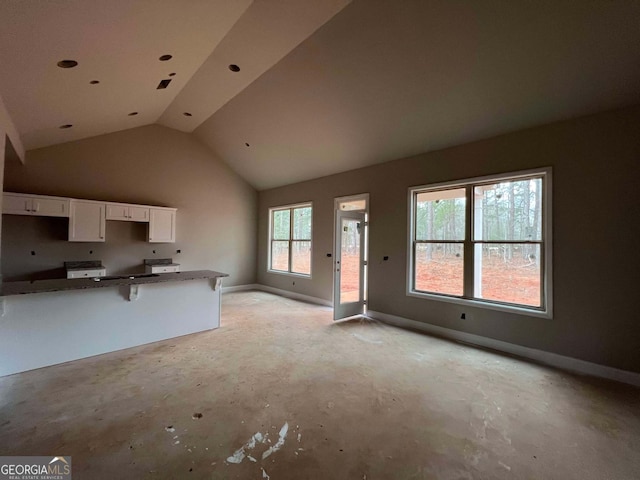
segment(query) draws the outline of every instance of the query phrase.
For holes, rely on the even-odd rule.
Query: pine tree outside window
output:
[[[410,250],[408,266],[408,294],[458,303],[462,303],[547,317],[551,317],[551,169],[540,169],[531,171],[410,188],[409,192],[410,224]]]

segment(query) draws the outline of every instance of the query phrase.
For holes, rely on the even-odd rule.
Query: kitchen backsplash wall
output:
[[[147,242],[147,224],[130,222],[107,221],[106,226],[107,241],[103,243],[85,243],[67,242],[68,219],[63,218],[5,215],[3,219],[3,247],[2,268],[4,281],[50,278],[60,278],[65,276],[64,261],[83,260],[101,260],[109,275],[125,273],[144,273],[143,258],[173,258],[178,264],[184,257],[188,263],[189,249],[188,242],[178,242],[174,244],[152,244]],[[201,269],[197,266],[189,269]]]

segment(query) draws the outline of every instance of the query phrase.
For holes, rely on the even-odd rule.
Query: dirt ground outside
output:
[[[482,264],[482,290],[480,298],[530,306],[540,306],[540,269],[535,262],[516,256],[510,260],[506,260],[499,255],[483,255]],[[421,291],[457,295],[463,295],[463,258],[445,257],[436,253],[431,261],[424,259],[416,263],[416,289]]]
[[[515,257],[507,262],[500,256],[484,255],[483,260],[482,283],[482,298],[510,303],[532,306],[540,306],[540,268],[534,263],[522,258]],[[416,289],[421,291],[454,295],[462,295],[462,284],[463,267],[461,258],[449,258],[434,254],[432,261],[420,260],[416,265]],[[359,255],[343,255],[341,270],[341,302],[358,301],[359,283]],[[300,272],[308,272],[310,259],[306,258],[298,258],[294,264]],[[286,269],[287,261],[286,255],[280,255],[273,261],[279,268]]]

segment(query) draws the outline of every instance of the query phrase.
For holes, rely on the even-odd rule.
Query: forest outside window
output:
[[[270,209],[270,238],[269,261],[269,270],[275,272],[311,276],[311,241],[312,219],[312,204],[303,204],[298,205],[279,207]]]
[[[432,186],[410,188],[411,223],[410,228],[409,294],[442,299],[456,303],[472,303],[499,309],[541,313],[548,318],[551,314],[551,301],[550,170],[546,169],[492,177],[488,177]]]

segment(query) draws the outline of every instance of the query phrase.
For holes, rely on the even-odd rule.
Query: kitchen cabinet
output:
[[[145,265],[145,273],[157,274],[164,273],[176,273],[180,271],[180,265],[176,264],[160,264],[156,265]]]
[[[133,222],[148,223],[148,242],[153,243],[175,243],[176,233],[176,219],[177,209],[168,207],[161,207],[58,197],[6,192],[3,195],[2,213],[16,215],[64,217],[69,217],[69,235],[68,240],[74,242],[105,242],[106,220],[127,221]]]
[[[144,222],[149,222],[149,207],[115,203],[106,203],[106,219],[109,220],[125,221]]]
[[[150,217],[148,242],[152,243],[175,243],[176,229],[176,209],[171,208],[151,207],[149,209]]]
[[[67,279],[84,278],[104,277],[106,274],[106,268],[94,268],[90,269],[79,270],[79,269],[67,272]]]
[[[70,200],[66,198],[10,193],[4,193],[3,196],[2,214],[59,217],[69,217],[69,208]]]
[[[83,200],[74,200],[70,201],[69,240],[75,242],[105,242],[106,204],[102,202]]]

